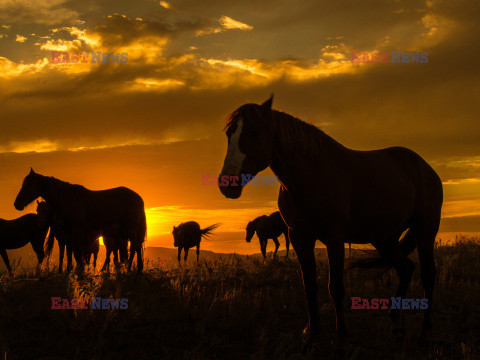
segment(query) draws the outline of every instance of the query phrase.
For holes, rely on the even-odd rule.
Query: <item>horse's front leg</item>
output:
[[[188,262],[187,261],[189,248],[184,248],[184,263]]]
[[[320,331],[320,317],[318,303],[318,299],[315,257],[314,249],[315,245],[315,239],[310,237],[298,230],[289,229],[289,234],[290,240],[298,258],[301,267],[304,285],[304,288],[307,300],[309,315],[309,322],[304,330],[305,334],[309,335],[308,341],[313,340],[313,336],[318,334]]]
[[[266,259],[266,253],[267,239],[262,239],[264,238],[260,239],[259,238],[260,242],[261,252],[263,256],[264,260],[265,263]]]
[[[4,261],[8,271],[11,277],[12,274],[12,271],[8,257],[7,253],[5,249],[0,249],[0,253]]]
[[[278,256],[277,255],[277,252],[280,245],[279,240],[278,242],[278,238],[274,237],[273,240],[273,241],[275,245],[275,250],[273,256],[274,257]]]
[[[81,246],[81,242],[80,235],[78,230],[74,230],[73,241],[73,255],[75,258],[77,264],[76,265],[76,272],[81,274],[84,270],[84,258],[83,247]]]
[[[329,262],[329,291],[335,307],[336,317],[336,328],[338,340],[338,346],[342,346],[347,333],[344,316],[344,312],[343,303],[345,295],[345,292],[343,280],[345,248],[343,238],[339,236],[329,239],[327,246],[327,250]]]
[[[181,259],[181,255],[182,247],[179,246],[178,249],[178,254],[177,258],[180,265]]]
[[[288,231],[284,233],[285,238],[286,242],[286,257],[287,259],[289,255],[290,241],[288,233]]]

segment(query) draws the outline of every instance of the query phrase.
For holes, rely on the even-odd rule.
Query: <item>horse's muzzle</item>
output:
[[[239,184],[235,186],[229,184],[227,185],[222,185],[220,180],[222,176],[222,173],[219,177],[218,186],[219,188],[221,193],[227,198],[232,199],[236,199],[240,197],[242,192],[243,187]]]

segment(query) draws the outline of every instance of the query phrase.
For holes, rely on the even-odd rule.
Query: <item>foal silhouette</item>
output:
[[[44,249],[44,245],[48,232],[48,226],[40,223],[37,215],[32,213],[31,214],[27,214],[13,220],[8,220],[0,219],[0,253],[10,274],[12,273],[11,267],[6,250],[9,249],[17,249],[31,243],[38,259],[37,270],[38,270],[45,256]]]
[[[178,248],[178,261],[180,262],[181,258],[181,254],[182,248],[184,251],[184,261],[187,261],[188,254],[188,250],[193,247],[196,247],[197,263],[199,260],[200,244],[202,237],[205,238],[212,234],[212,231],[216,229],[220,225],[219,223],[215,224],[203,229],[201,229],[198,223],[194,221],[188,221],[190,222],[181,223],[178,227],[174,226],[173,229],[172,234],[174,238],[174,246]]]
[[[260,216],[249,222],[246,228],[246,242],[250,242],[256,232],[260,242],[261,251],[263,255],[264,259],[266,259],[266,250],[268,239],[272,239],[275,244],[274,258],[276,255],[280,244],[277,238],[282,234],[284,234],[286,241],[286,257],[288,257],[290,244],[288,233],[288,228],[284,222],[279,211],[276,211],[268,216],[264,215]]]

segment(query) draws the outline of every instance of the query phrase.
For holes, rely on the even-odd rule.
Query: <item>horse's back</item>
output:
[[[178,232],[177,239],[179,243],[182,247],[186,247],[189,248],[198,245],[201,239],[201,231],[200,226],[197,222],[193,221],[187,221],[189,222],[181,223],[178,227]]]
[[[38,214],[30,213],[16,219],[10,220],[0,219],[0,247],[7,249],[16,249],[24,246],[30,242],[40,239],[42,235],[46,236],[46,232],[47,228],[40,227],[38,223]]]

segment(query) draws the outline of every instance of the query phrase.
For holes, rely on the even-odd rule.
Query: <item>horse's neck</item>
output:
[[[307,134],[313,130],[306,124],[298,123],[296,119],[280,118],[274,116],[275,127],[273,155],[270,167],[277,176],[282,185],[290,191],[304,191],[307,186],[314,180],[309,177],[317,175],[328,176],[329,164],[332,160],[339,158],[339,154],[344,153],[347,149],[323,132],[319,130],[312,134]],[[290,126],[296,131],[296,134],[284,135]],[[295,122],[295,124],[282,125],[281,122],[288,122],[290,121]],[[280,130],[279,125],[285,127]]]
[[[57,213],[60,208],[61,211],[66,204],[70,204],[71,200],[77,195],[74,191],[73,185],[58,180],[45,177],[43,180],[42,192],[41,197],[52,207],[54,212],[54,216],[58,215]]]

